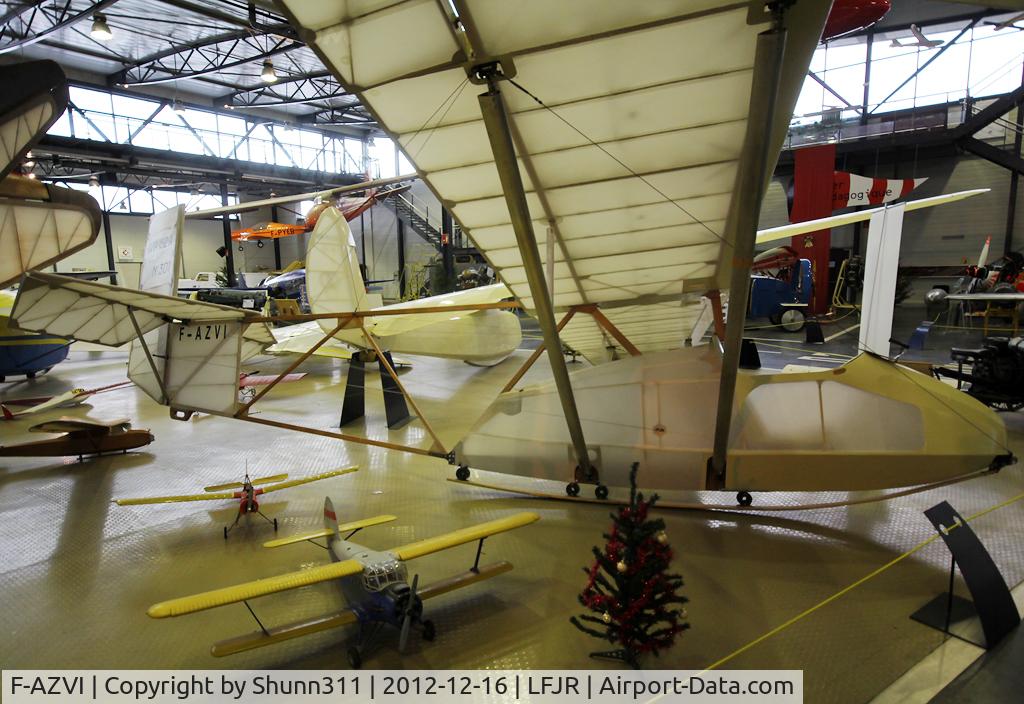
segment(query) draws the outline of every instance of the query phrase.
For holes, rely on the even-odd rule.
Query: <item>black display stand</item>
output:
[[[805,325],[805,344],[824,344],[825,340],[819,321],[807,321]]]
[[[354,353],[350,361],[339,426],[343,427],[365,416],[365,363],[359,353]],[[381,379],[388,429],[400,429],[413,418],[409,412],[405,397],[396,381],[388,372],[383,359],[378,358],[379,371]],[[394,364],[389,352],[384,352],[387,362],[394,370]]]
[[[747,339],[743,339],[741,345],[739,367],[745,369],[761,369],[761,364],[758,352],[754,341]]]
[[[1020,623],[1020,616],[1006,583],[990,555],[969,525],[948,502],[942,502],[924,512],[945,543],[952,556],[947,593],[938,595],[913,614],[911,618],[953,636],[987,649],[992,648]],[[953,594],[955,570],[958,566],[973,600],[968,600]]]

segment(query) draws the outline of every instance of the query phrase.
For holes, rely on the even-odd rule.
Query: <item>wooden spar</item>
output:
[[[384,353],[373,338],[372,335],[362,328],[363,336],[371,345],[378,357],[380,363],[392,378],[402,393],[408,400],[414,411],[423,423],[434,442],[436,448],[438,448],[442,454],[447,454],[443,444],[424,415],[415,402],[415,401],[402,384]]]
[[[505,393],[511,390],[520,379],[525,375],[540,356],[545,351],[545,343],[542,342],[503,388],[501,393]],[[570,308],[556,326],[556,332],[560,332],[565,326],[574,316],[577,311],[575,308]]]
[[[400,451],[431,457],[445,458],[447,454],[420,448],[339,433],[313,428],[247,415],[234,416],[236,419],[288,430],[307,433],[335,439]]]
[[[324,344],[336,334],[351,319],[346,315],[337,317],[345,317],[345,320],[340,320],[337,326],[330,332],[326,334],[312,347],[304,353],[284,371],[277,376],[273,381],[257,393],[253,399],[235,413],[235,417],[242,417],[246,415],[251,406],[268,393],[279,382],[313,354]]]
[[[641,356],[640,352],[624,334],[595,306],[591,306],[586,312],[590,313],[602,328],[603,328],[616,339],[631,356]]]
[[[710,300],[713,317],[715,333],[721,343],[725,341],[725,324],[720,291],[716,289],[707,292],[705,296]]]
[[[246,318],[245,322],[251,323],[266,322],[296,322],[337,318],[343,315],[355,319],[401,315],[420,314],[430,314],[465,311],[473,311],[505,308],[510,309],[521,308],[521,304],[516,301],[500,301],[487,303],[401,309],[388,308],[340,313],[336,312],[273,316],[257,316]]]
[[[153,357],[150,351],[135,317],[132,306],[127,306],[127,311],[140,344],[144,352],[152,372],[158,384],[165,402],[169,402],[170,400],[161,374],[157,368]]]

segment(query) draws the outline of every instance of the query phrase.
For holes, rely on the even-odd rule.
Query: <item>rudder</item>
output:
[[[325,497],[323,513],[324,521],[324,527],[332,530],[334,534],[338,534],[338,522],[336,513],[332,503],[329,497]]]

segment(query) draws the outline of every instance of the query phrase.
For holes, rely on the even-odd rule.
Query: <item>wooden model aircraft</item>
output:
[[[59,437],[50,439],[5,446],[0,446],[0,456],[39,457],[62,456],[78,456],[80,460],[87,455],[120,452],[125,453],[129,450],[150,444],[155,438],[148,429],[132,429],[128,419],[112,421],[100,421],[78,418],[64,417],[57,420],[43,422],[30,428],[29,432],[50,433],[63,433]]]
[[[260,625],[260,631],[214,644],[211,651],[214,656],[225,656],[352,623],[359,623],[359,637],[346,651],[351,667],[359,668],[370,643],[384,626],[399,628],[399,651],[405,651],[412,626],[418,626],[425,641],[434,640],[435,624],[423,618],[423,601],[490,578],[511,570],[513,565],[504,561],[485,566],[479,564],[483,542],[488,537],[535,522],[540,516],[529,512],[519,513],[384,551],[376,551],[351,542],[348,538],[363,528],[396,520],[394,515],[382,515],[339,525],[332,502],[326,498],[323,511],[324,529],[267,542],[266,547],[276,547],[325,537],[333,563],[157,603],[148,609],[148,615],[154,618],[178,616],[237,602],[247,602],[256,597],[336,579],[349,605],[342,611],[271,628]],[[476,559],[468,571],[419,589],[417,574],[409,584],[406,561],[478,540]]]
[[[914,42],[903,43],[899,40],[895,38],[891,40],[890,46],[896,48],[913,48],[920,47],[928,49],[935,48],[943,44],[945,40],[932,40],[927,38],[916,24],[910,24],[910,30],[914,39]]]
[[[242,482],[231,482],[204,487],[203,494],[137,498],[115,499],[115,503],[122,506],[217,500],[238,500],[238,511],[232,525],[223,527],[223,535],[226,540],[229,533],[238,523],[241,516],[256,513],[274,526],[274,531],[278,529],[277,518],[270,519],[260,511],[258,497],[265,494],[355,472],[359,469],[353,466],[287,481],[289,475],[286,473],[253,479],[246,473]],[[267,487],[258,485],[273,484]]]

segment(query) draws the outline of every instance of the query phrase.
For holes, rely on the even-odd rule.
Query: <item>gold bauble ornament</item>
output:
[[[660,531],[656,537],[657,542],[663,545],[668,544],[668,537],[666,531]]]
[[[627,571],[628,567],[625,561],[619,561],[616,566],[616,568],[620,573],[624,573]]]
[[[602,621],[607,624],[611,623],[612,619],[611,615],[609,613],[605,612],[602,616]]]

